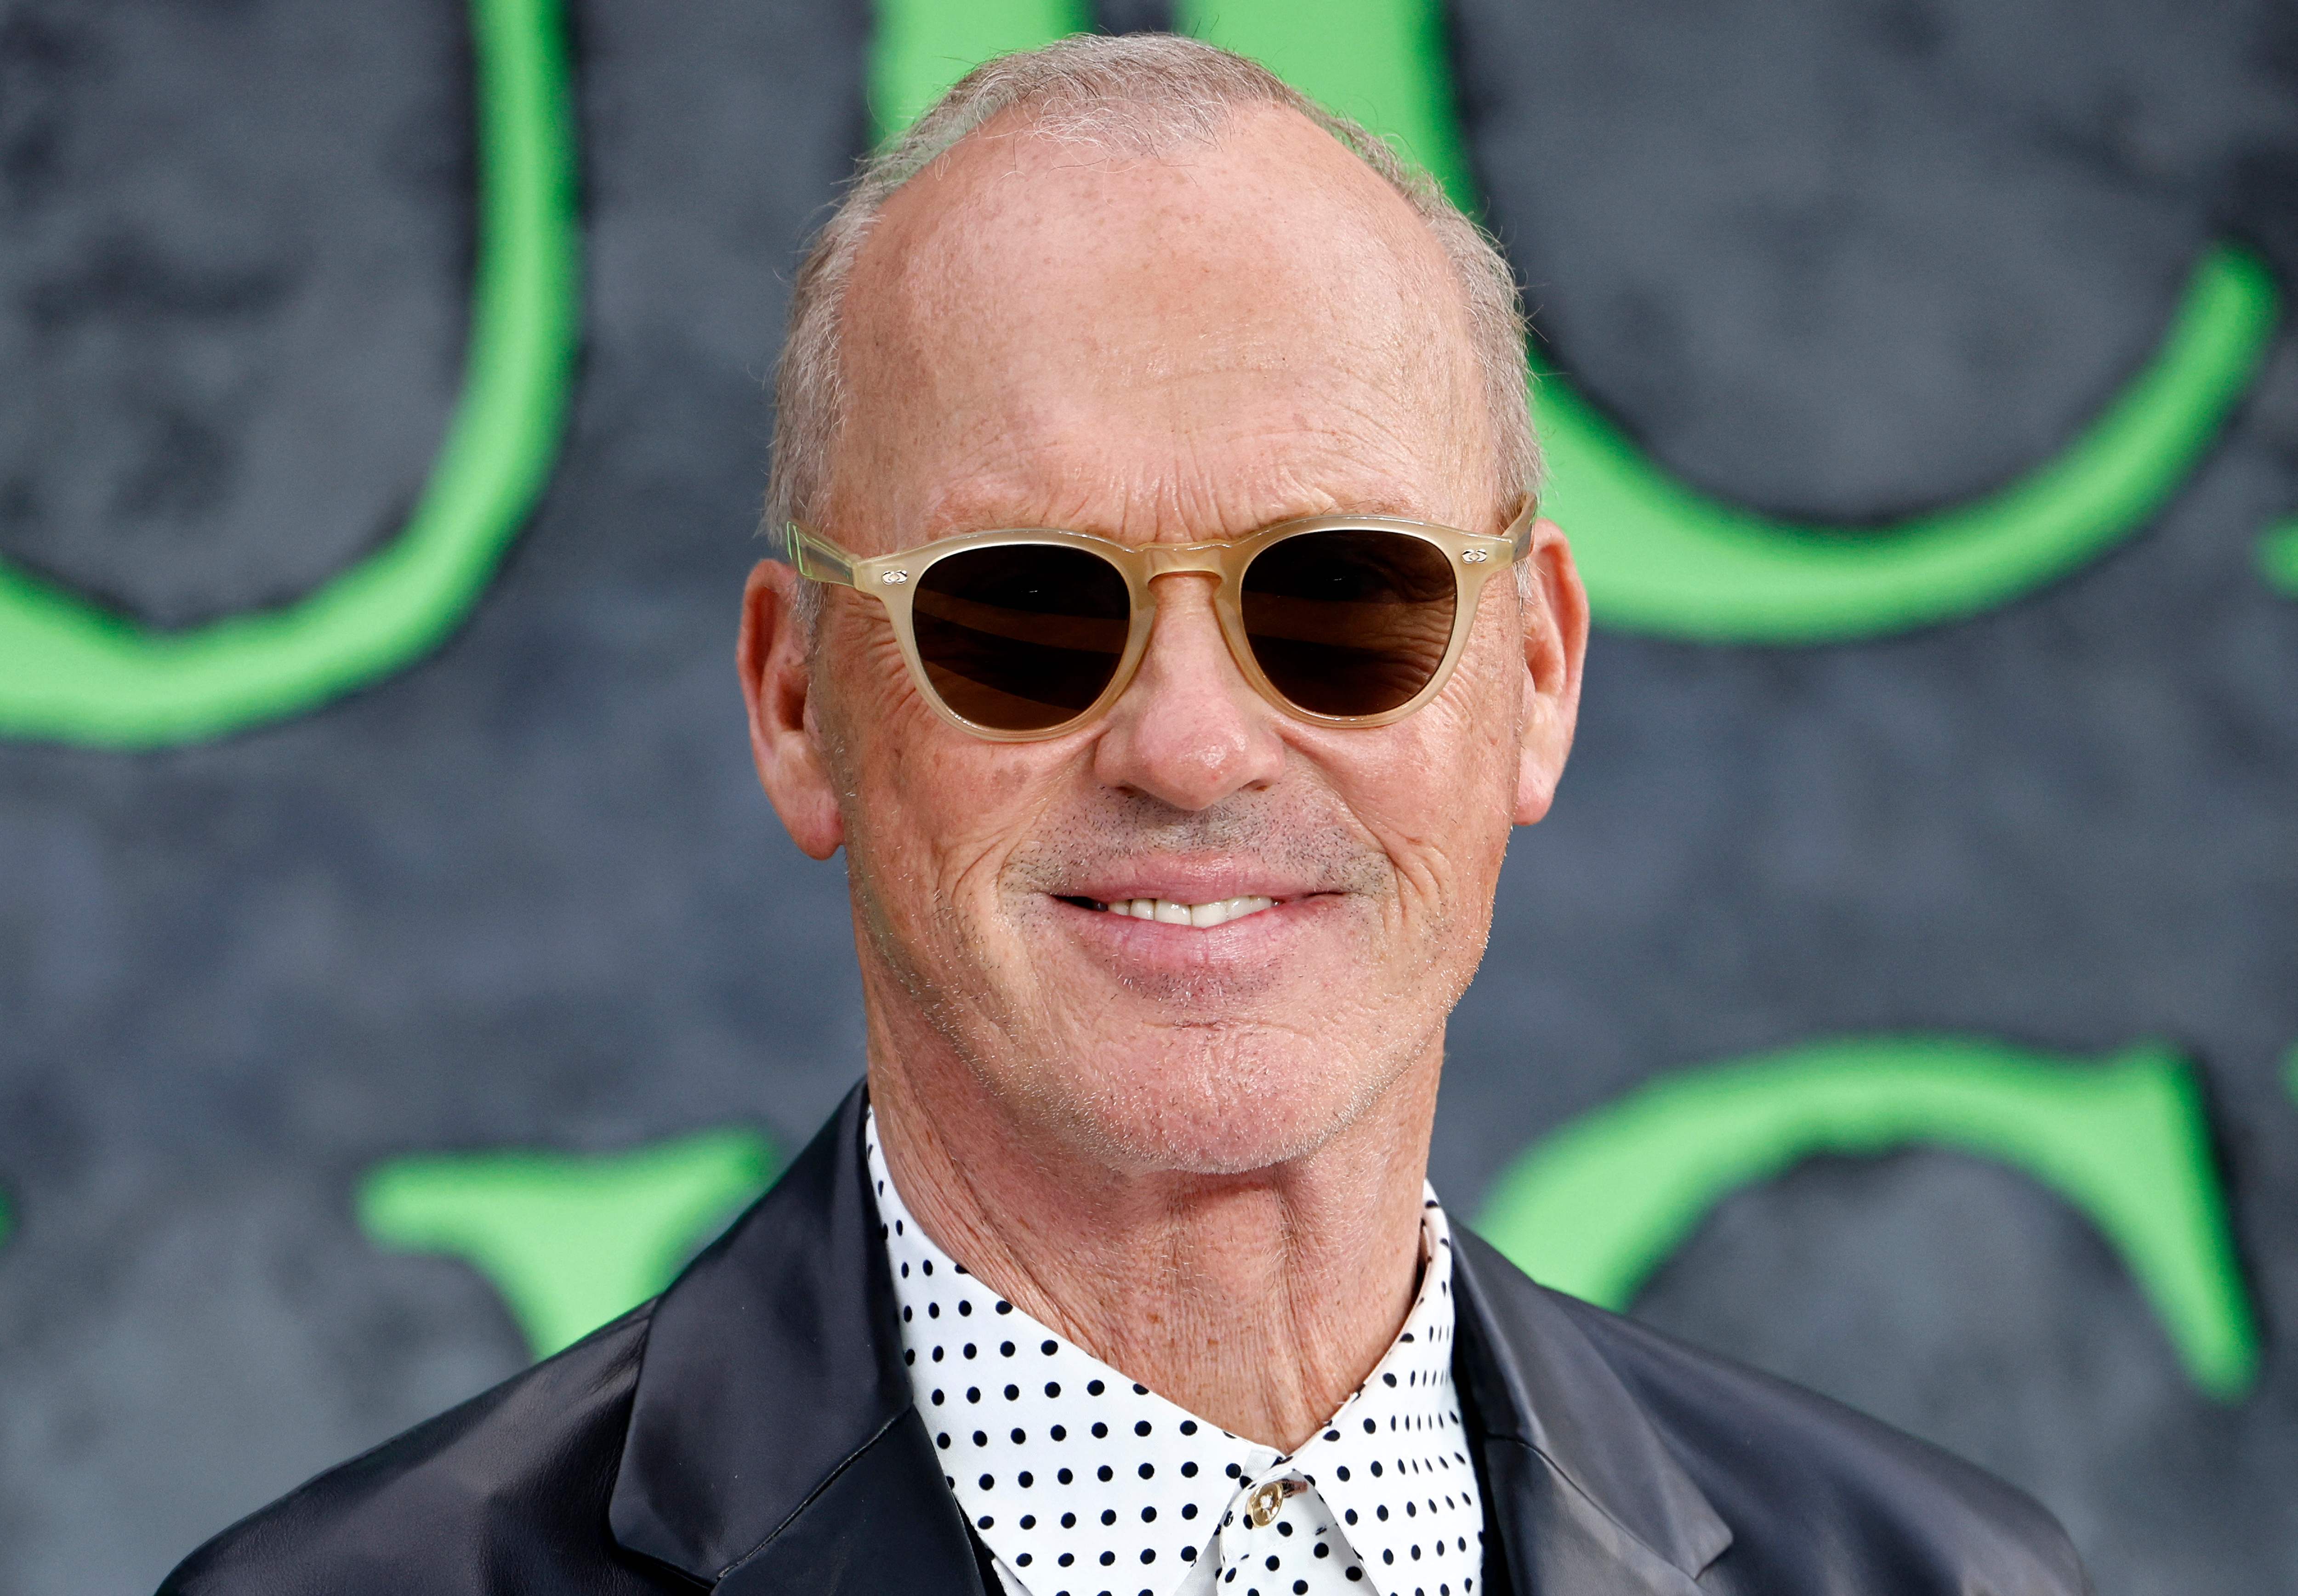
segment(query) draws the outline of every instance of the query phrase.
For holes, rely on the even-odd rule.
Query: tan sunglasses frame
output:
[[[1128,686],[1146,649],[1156,611],[1151,583],[1171,574],[1203,574],[1217,577],[1214,608],[1232,658],[1253,690],[1289,715],[1310,724],[1339,727],[1374,727],[1396,722],[1423,707],[1442,690],[1465,648],[1484,583],[1497,571],[1514,568],[1530,551],[1537,501],[1528,497],[1500,536],[1484,536],[1416,520],[1381,517],[1319,517],[1283,521],[1236,540],[1183,544],[1125,545],[1094,534],[1052,529],[999,530],[959,535],[888,555],[860,559],[817,531],[793,521],[785,525],[789,564],[808,581],[851,588],[884,606],[913,682],[927,703],[946,721],[973,736],[993,741],[1034,741],[1058,737],[1104,714]],[[936,690],[916,649],[911,607],[918,579],[939,560],[963,551],[1016,544],[1073,548],[1099,556],[1118,570],[1127,584],[1132,605],[1127,642],[1108,685],[1091,705],[1066,721],[1041,730],[1011,731],[985,726],[956,714]],[[1360,529],[1387,530],[1418,539],[1444,551],[1456,583],[1455,611],[1444,655],[1427,684],[1408,702],[1386,711],[1360,717],[1313,713],[1285,698],[1269,681],[1254,657],[1241,610],[1242,579],[1255,557],[1277,542],[1316,533]]]

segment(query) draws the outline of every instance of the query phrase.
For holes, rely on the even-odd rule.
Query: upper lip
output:
[[[1086,898],[1104,904],[1146,897],[1194,905],[1248,897],[1268,897],[1281,902],[1311,895],[1320,889],[1298,878],[1249,861],[1165,861],[1150,864],[1138,862],[1069,882],[1055,896]]]

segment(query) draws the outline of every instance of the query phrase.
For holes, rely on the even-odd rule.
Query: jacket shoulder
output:
[[[1734,1541],[1713,1572],[1715,1589],[1777,1593],[1794,1592],[1988,1592],[1990,1596],[2078,1596],[2090,1589],[2076,1552],[2055,1518],[2030,1496],[1947,1451],[1802,1387],[1685,1344],[1654,1329],[1559,1294],[1557,1298],[1637,1397],[1662,1436],[1734,1532]]]
[[[1732,1542],[1697,1582],[1702,1591],[1784,1596],[1856,1592],[1911,1596],[2087,1596],[2090,1587],[2073,1547],[2056,1519],[2033,1498],[1957,1457],[1807,1389],[1685,1344],[1641,1323],[1536,1285],[1479,1240],[1479,1273],[1496,1294],[1534,1294],[1580,1332],[1630,1393],[1660,1439],[1732,1531]]]
[[[641,1568],[612,1542],[607,1515],[652,1304],[648,1304],[534,1368],[318,1476],[215,1537],[185,1560],[162,1585],[161,1596],[498,1596],[514,1591],[562,1589],[612,1596],[691,1588],[682,1577],[651,1565]]]

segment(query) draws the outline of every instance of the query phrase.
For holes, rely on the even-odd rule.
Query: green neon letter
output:
[[[372,1240],[394,1250],[451,1254],[467,1261],[497,1286],[537,1356],[547,1356],[663,1289],[692,1250],[767,1185],[777,1166],[771,1145],[753,1131],[713,1131],[613,1156],[574,1156],[537,1152],[486,1153],[404,1158],[379,1166],[363,1180],[357,1199],[358,1221]]]
[[[1570,531],[1597,616],[1616,628],[1720,642],[1790,643],[1882,634],[1983,612],[2072,573],[2139,531],[2191,473],[2255,375],[2273,334],[2278,302],[2266,268],[2252,252],[2220,244],[2202,255],[2157,353],[2100,417],[2056,457],[1997,492],[1885,528],[1862,531],[1792,525],[1730,506],[1672,479],[1579,395],[1552,376],[1542,383],[1537,409],[1555,475],[1546,509]]]
[[[385,548],[289,606],[173,633],[145,627],[0,565],[0,734],[124,748],[190,742],[302,712],[406,666],[439,644],[475,603],[547,478],[557,450],[579,331],[578,239],[574,197],[574,151],[564,46],[555,0],[473,0],[479,202],[478,252],[464,388],[422,496],[403,531]]]
[[[2235,1253],[2194,1079],[2169,1050],[2140,1046],[2097,1065],[2056,1059],[1985,1039],[1907,1037],[1824,1043],[1664,1079],[1566,1127],[1518,1161],[1495,1185],[1477,1228],[1542,1282],[1609,1307],[1624,1307],[1647,1276],[1684,1242],[1720,1198],[1818,1153],[1876,1154],[1916,1143],[1947,1146],[2001,1161],[2040,1180],[2087,1214],[2115,1246],[2161,1318],[2191,1379],[2220,1398],[2241,1394],[2257,1372],[2257,1336]]]

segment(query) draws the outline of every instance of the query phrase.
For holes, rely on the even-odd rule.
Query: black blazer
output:
[[[862,1150],[859,1088],[773,1189],[657,1299],[505,1384],[317,1478],[195,1551],[166,1582],[164,1596],[643,1596],[713,1589],[725,1596],[1003,1596],[955,1501],[912,1398]],[[1455,1225],[1456,1369],[1487,1508],[1486,1586],[1502,1596],[2069,1596],[2088,1586],[2059,1526],[2030,1499],[1947,1454],[1809,1393],[1703,1353],[1539,1286]]]

